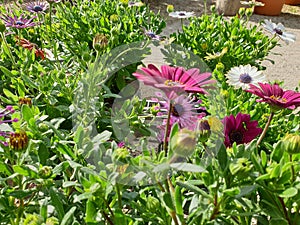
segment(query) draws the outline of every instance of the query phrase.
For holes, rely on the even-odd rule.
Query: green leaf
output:
[[[40,143],[39,145],[38,152],[39,161],[42,165],[46,165],[46,162],[49,157],[50,154],[48,149],[44,143]]]
[[[203,167],[196,165],[188,163],[173,163],[169,165],[171,166],[170,167],[177,170],[181,171],[192,172],[197,172],[201,173],[203,172],[207,172]]]
[[[37,178],[38,177],[37,172],[29,168],[29,166],[24,166],[14,165],[13,168],[14,172],[19,174],[25,176],[33,178]]]
[[[95,204],[90,200],[88,200],[86,204],[86,216],[85,221],[88,223],[97,222],[95,221],[97,213],[97,212]]]
[[[62,220],[61,225],[64,225],[69,224],[69,223],[73,217],[74,211],[75,213],[76,208],[74,205],[65,215]]]
[[[58,195],[57,190],[53,189],[55,188],[54,187],[50,188],[50,195],[52,203],[52,204],[55,208],[58,214],[59,220],[62,221],[64,217],[65,214],[64,209],[63,203],[60,196]]]
[[[21,111],[22,113],[23,118],[28,124],[29,122],[29,120],[34,117],[33,113],[31,109],[28,105],[22,105]]]
[[[212,196],[211,196],[207,193],[198,187],[192,184],[191,185],[188,181],[184,183],[180,182],[176,182],[176,184],[188,190],[192,191],[196,194],[202,195],[203,197],[207,198],[211,201],[213,202],[213,200],[214,200]]]
[[[223,193],[228,195],[232,197],[233,197],[240,194],[240,189],[238,187],[234,187],[234,188],[227,189],[223,191]]]
[[[227,157],[227,153],[226,148],[224,144],[222,144],[220,149],[218,153],[218,159],[220,166],[223,171],[225,171],[227,167],[228,161]]]
[[[7,98],[8,98],[14,101],[14,102],[18,102],[18,98],[19,100],[18,96],[17,96],[10,91],[4,88],[3,91],[3,92]]]
[[[4,173],[8,176],[10,176],[12,174],[10,170],[10,169],[7,164],[2,162],[1,160],[0,162],[0,172],[3,173]]]
[[[14,77],[13,73],[6,68],[2,66],[0,66],[0,70],[7,76],[10,77]],[[3,47],[6,46],[5,44]]]
[[[292,187],[289,188],[282,192],[279,196],[283,198],[289,198],[294,196],[297,195],[298,191],[296,188]]]
[[[173,211],[175,210],[173,204],[171,196],[169,192],[167,192],[163,194],[163,200],[165,204],[169,209]]]
[[[288,221],[283,218],[272,218],[270,221],[269,225],[289,225]]]

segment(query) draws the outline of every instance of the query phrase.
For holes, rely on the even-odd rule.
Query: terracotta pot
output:
[[[285,0],[285,4],[292,5],[300,5],[300,0]]]
[[[258,14],[263,15],[275,16],[280,15],[282,8],[286,0],[258,0],[258,1],[263,3],[266,5],[262,6],[256,6],[254,9],[254,13]]]

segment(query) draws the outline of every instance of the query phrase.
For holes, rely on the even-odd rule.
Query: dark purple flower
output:
[[[262,131],[262,129],[258,127],[258,122],[256,121],[250,121],[250,116],[251,115],[247,114],[238,113],[236,117],[232,116],[234,115],[227,116],[223,119],[224,129],[225,140],[224,143],[226,147],[232,147],[233,143],[240,144],[248,143],[250,142],[259,135]]]
[[[19,17],[15,16],[12,17],[7,15],[2,16],[1,18],[4,22],[6,27],[12,27],[20,29],[34,26],[37,24],[31,20],[36,19],[36,16],[33,17],[29,19],[24,18],[22,13]]]
[[[48,3],[46,2],[37,1],[35,2],[31,2],[27,3],[26,8],[29,12],[36,13],[41,13],[45,12],[48,8]]]
[[[278,84],[258,83],[260,87],[250,84],[250,89],[246,91],[249,92],[263,98],[256,101],[261,102],[265,102],[269,104],[272,108],[274,110],[285,108],[291,109],[295,109],[296,107],[300,106],[300,93],[294,92],[296,91],[288,90],[285,91],[281,88],[280,88]]]

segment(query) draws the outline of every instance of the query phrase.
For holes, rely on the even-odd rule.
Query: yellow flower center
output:
[[[182,85],[184,84],[177,81],[170,80],[166,80],[164,84],[167,86],[171,86],[170,87],[178,85]]]
[[[287,101],[287,99],[285,98],[280,97],[282,96],[276,96],[272,95],[271,97],[270,95],[270,98],[275,100],[280,101],[284,103],[288,102]]]

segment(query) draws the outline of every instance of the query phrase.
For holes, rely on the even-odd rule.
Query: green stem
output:
[[[122,198],[119,185],[117,184],[116,183],[116,188],[118,199],[118,205],[121,210],[122,208]]]
[[[282,209],[284,213],[285,218],[288,222],[289,225],[293,225],[292,224],[288,215],[288,213],[286,209],[286,207],[284,201],[281,197],[278,197],[279,200],[282,207]]]
[[[8,51],[9,56],[15,68],[16,66],[17,68],[17,65],[15,61],[10,48],[6,40],[6,38],[4,34],[5,33],[0,32],[1,33],[1,37],[5,46],[6,46],[6,48]]]
[[[168,115],[166,125],[165,131],[164,142],[164,146],[163,144],[164,148],[165,154],[167,157],[168,149],[168,137],[170,121],[172,108],[172,104],[170,101]]]
[[[257,142],[256,146],[258,146],[262,141],[265,136],[268,129],[270,125],[272,119],[274,115],[274,112],[271,111],[270,115],[264,129]]]
[[[291,167],[292,179],[292,184],[295,180],[295,171],[294,166],[292,163]],[[290,156],[290,162],[293,163],[292,155],[291,153]]]

